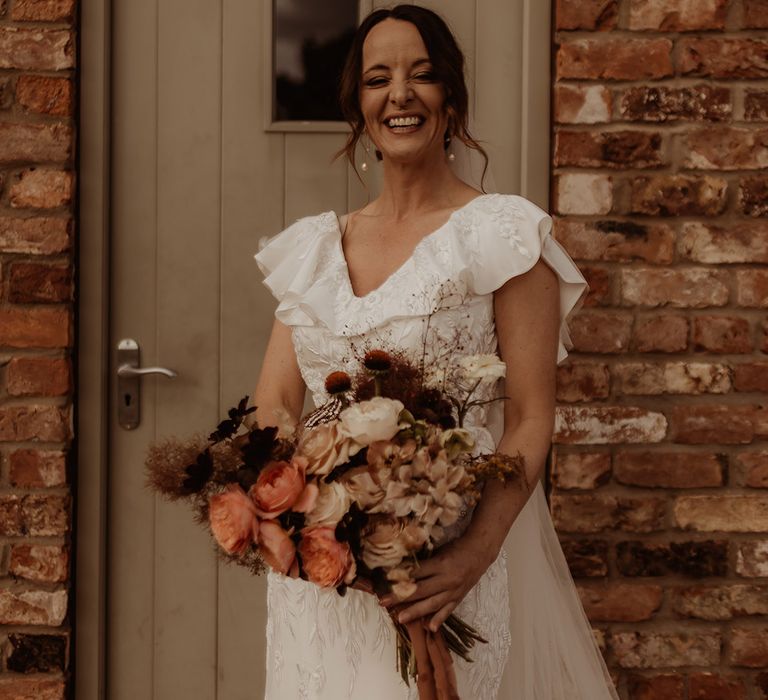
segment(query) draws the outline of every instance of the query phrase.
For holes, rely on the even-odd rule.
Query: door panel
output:
[[[160,501],[144,487],[143,459],[148,442],[163,436],[210,430],[223,413],[254,387],[273,317],[274,303],[252,258],[262,237],[274,234],[298,217],[331,209],[340,213],[359,207],[376,194],[382,173],[373,155],[357,154],[370,165],[361,182],[344,160],[330,161],[345,141],[346,133],[274,132],[264,130],[266,0],[226,0],[135,0],[113,4],[113,50],[111,344],[130,336],[141,345],[142,364],[167,366],[179,372],[178,379],[142,379],[141,425],[129,432],[117,427],[113,392],[109,496],[107,683],[109,700],[212,700],[254,700],[263,696],[264,672],[265,580],[217,560],[210,540],[184,505]],[[518,192],[525,163],[521,163],[521,132],[539,108],[520,97],[528,77],[523,18],[534,12],[532,0],[430,0],[425,3],[446,17],[465,48],[477,134],[489,145],[499,190]],[[541,40],[548,46],[548,25],[536,11]]]

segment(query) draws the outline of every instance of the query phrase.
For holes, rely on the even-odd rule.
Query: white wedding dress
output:
[[[510,278],[528,271],[540,257],[557,273],[560,284],[561,327],[558,362],[566,356],[567,332],[565,319],[587,289],[583,276],[551,234],[551,219],[537,207],[519,196],[490,194],[480,196],[452,214],[446,223],[420,241],[407,261],[376,290],[362,297],[354,296],[342,248],[338,218],[332,211],[300,220],[270,240],[256,257],[267,285],[279,302],[275,317],[290,327],[302,375],[318,406],[327,400],[323,381],[331,370],[357,370],[361,350],[377,347],[397,347],[421,353],[425,342],[429,358],[460,337],[465,354],[496,352],[492,294]],[[489,640],[474,647],[472,663],[455,660],[461,700],[618,700],[577,595],[552,524],[540,483],[513,525],[502,552],[455,612]],[[402,700],[418,698],[414,684],[406,687],[396,669],[394,633],[389,618],[373,596],[352,589],[343,597],[303,581],[269,573],[266,700]],[[502,407],[498,401],[469,419],[481,451],[492,451],[499,434]]]

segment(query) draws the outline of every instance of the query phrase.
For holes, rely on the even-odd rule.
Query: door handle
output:
[[[132,339],[123,339],[117,344],[117,402],[118,422],[121,427],[128,430],[135,429],[140,423],[140,381],[143,376],[158,374],[172,379],[178,376],[174,370],[162,367],[140,367],[140,349],[138,343]]]

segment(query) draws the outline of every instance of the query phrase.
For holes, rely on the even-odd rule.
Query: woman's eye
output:
[[[374,77],[376,78],[371,78],[366,81],[364,85],[371,87],[375,87],[383,85],[386,83],[386,79],[382,77]]]
[[[433,72],[429,71],[424,71],[415,75],[414,78],[418,80],[426,81],[431,82],[435,80],[435,76]]]

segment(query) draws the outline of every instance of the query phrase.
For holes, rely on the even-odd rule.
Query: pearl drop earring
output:
[[[368,165],[366,161],[363,161],[360,166],[362,171],[365,172],[369,171],[368,170]]]
[[[456,158],[455,154],[452,152],[450,152],[447,157],[449,162],[454,162]]]

